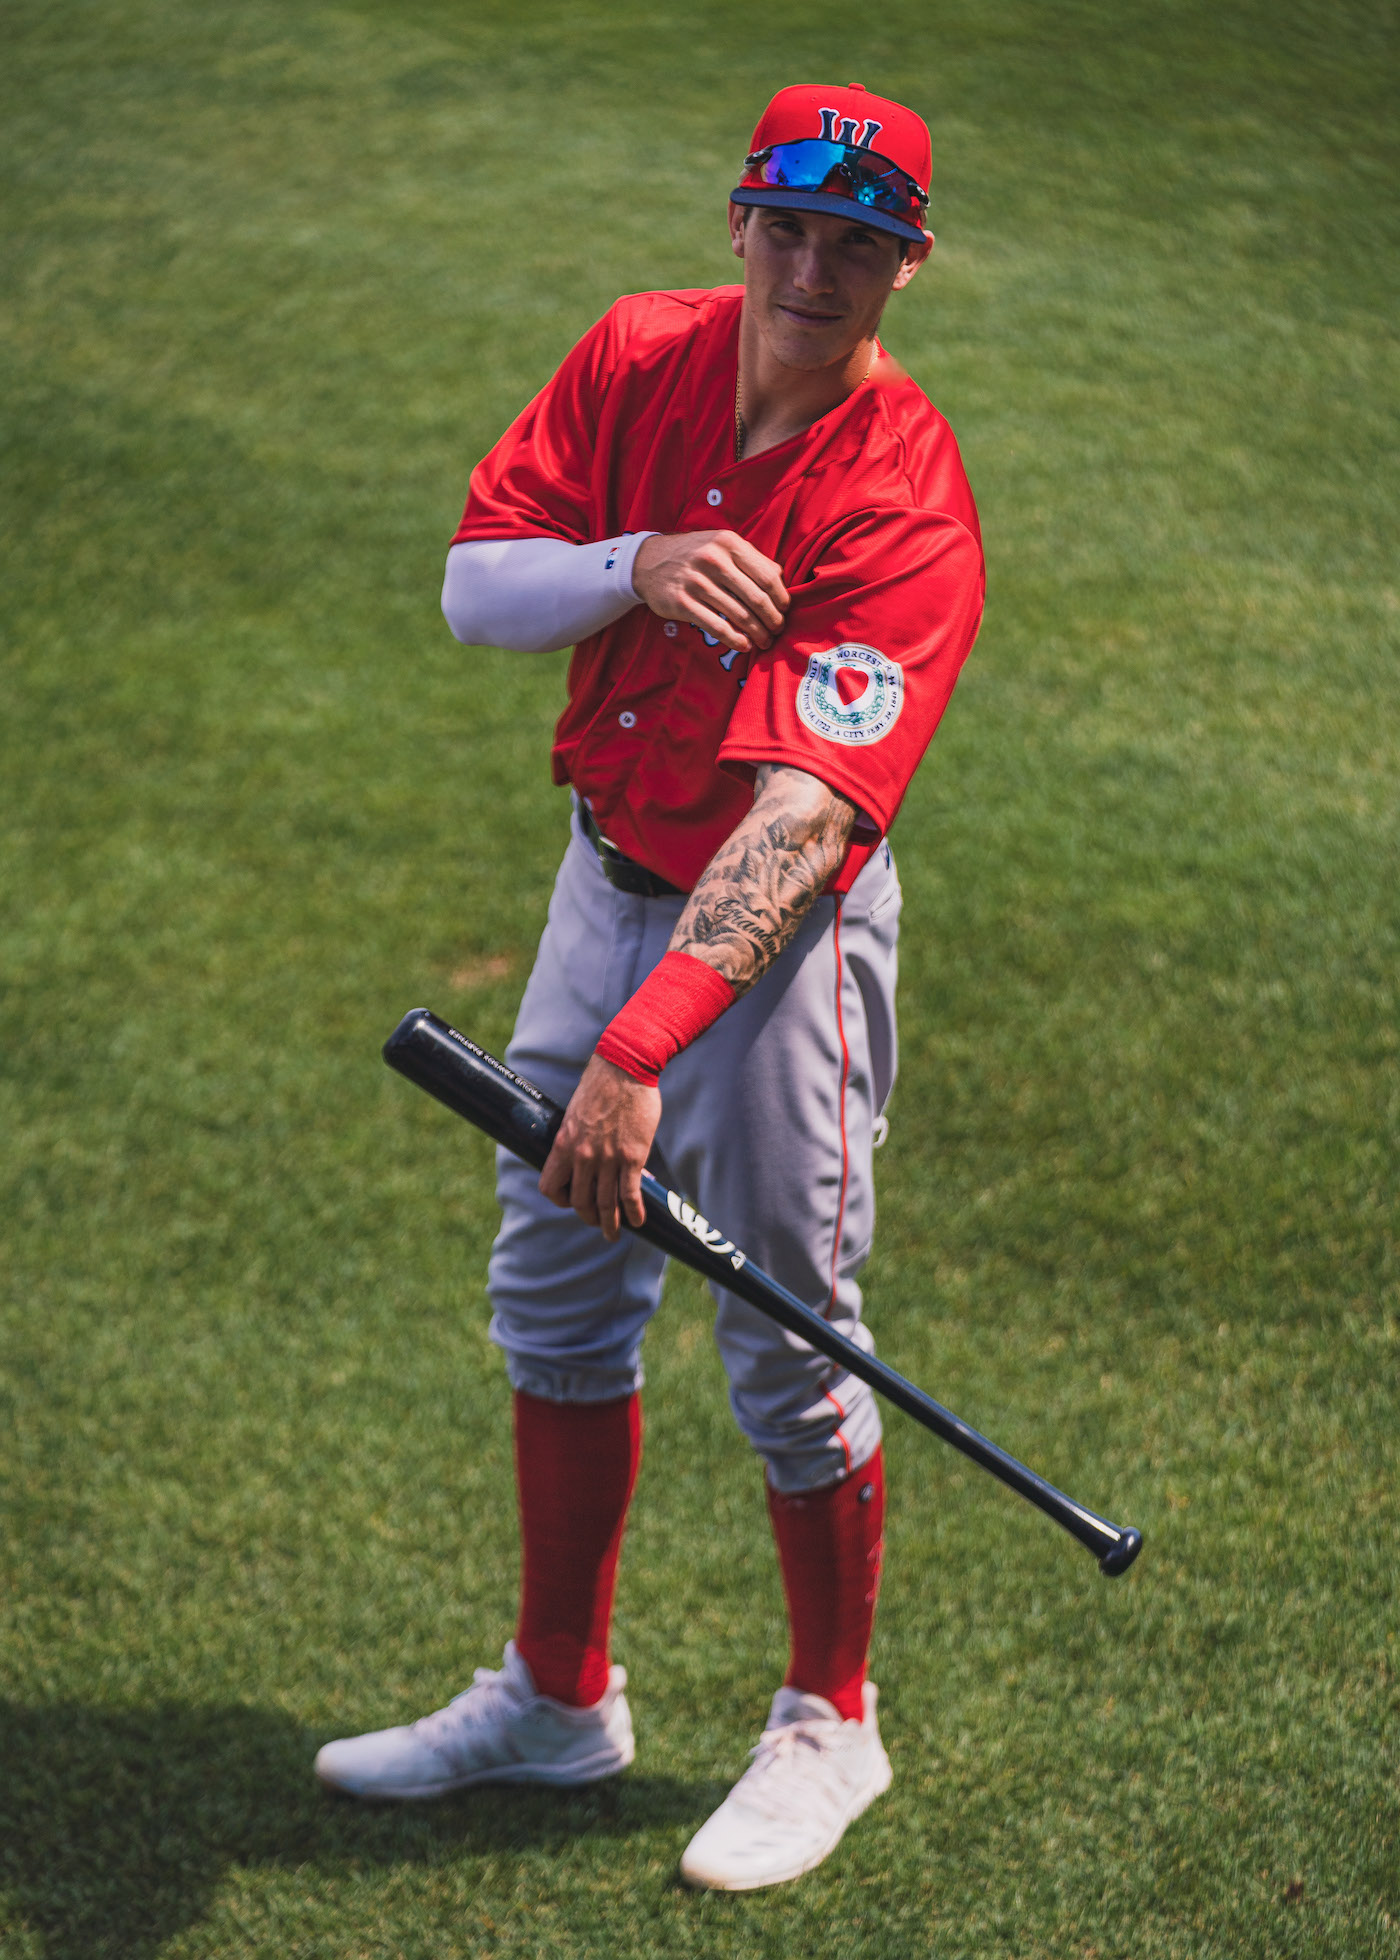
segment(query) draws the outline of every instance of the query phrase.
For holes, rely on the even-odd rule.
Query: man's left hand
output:
[[[615,1065],[593,1055],[574,1094],[539,1180],[541,1194],[563,1209],[572,1207],[586,1223],[599,1227],[610,1243],[619,1239],[623,1218],[636,1227],[646,1220],[639,1179],[652,1146],[663,1106],[659,1089],[638,1082]]]

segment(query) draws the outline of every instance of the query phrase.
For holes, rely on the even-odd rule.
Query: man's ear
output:
[[[931,231],[925,230],[921,244],[910,243],[893,283],[892,290],[897,291],[908,285],[934,248],[935,238]]]
[[[744,248],[745,224],[749,207],[737,204],[731,200],[728,206],[728,217],[732,251],[737,258],[743,259],[745,255]]]

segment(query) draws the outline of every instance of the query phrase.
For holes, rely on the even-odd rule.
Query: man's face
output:
[[[774,357],[785,366],[809,370],[840,364],[874,335],[890,293],[907,285],[933,246],[931,234],[904,257],[902,242],[891,234],[836,214],[731,205],[729,209],[732,248],[743,261],[746,307]]]

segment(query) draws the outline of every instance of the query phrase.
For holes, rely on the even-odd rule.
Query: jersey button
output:
[[[637,718],[634,712],[625,709],[617,716],[621,728],[629,730],[635,727]]]
[[[706,494],[706,501],[712,507],[718,507],[723,502],[722,492],[717,488],[711,488]]]
[[[679,627],[675,621],[667,621],[662,629],[667,638],[677,638],[679,631]]]

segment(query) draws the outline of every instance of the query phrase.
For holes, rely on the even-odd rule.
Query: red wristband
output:
[[[596,1046],[596,1053],[642,1083],[655,1087],[667,1062],[714,1023],[738,997],[731,983],[706,963],[686,953],[669,951],[604,1031]]]

